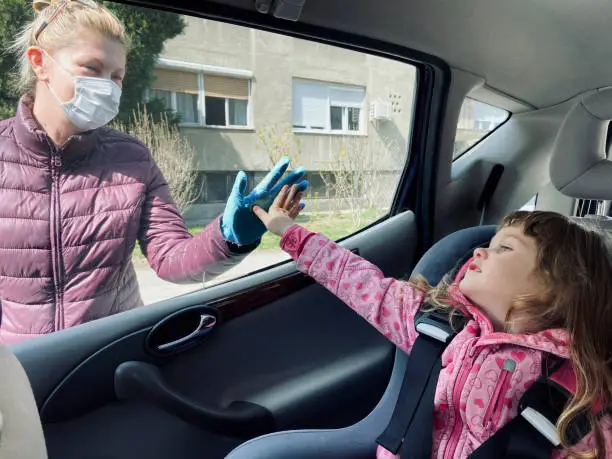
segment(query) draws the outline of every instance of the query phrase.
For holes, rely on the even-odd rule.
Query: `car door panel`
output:
[[[223,437],[206,431],[181,420],[159,408],[149,404],[137,403],[113,402],[72,421],[47,425],[44,427],[49,458],[75,459],[154,458],[208,459],[221,458],[242,441],[240,439]]]
[[[238,403],[250,403],[270,413],[273,419],[272,431],[305,427],[333,428],[351,424],[362,418],[374,407],[385,389],[393,364],[394,347],[381,335],[330,293],[300,273],[295,273],[295,263],[287,263],[239,280],[44,337],[48,344],[43,347],[34,340],[12,346],[31,379],[39,403],[51,458],[83,457],[86,451],[68,443],[74,432],[82,432],[83,444],[94,450],[109,450],[98,457],[131,457],[122,443],[143,434],[143,425],[149,425],[148,433],[158,442],[161,436],[171,443],[181,441],[198,445],[200,440],[189,437],[200,436],[224,450],[261,432],[236,429],[218,424],[197,424],[152,399],[145,402],[139,397],[117,398],[116,371],[124,362],[141,362],[155,366],[169,388],[195,405],[223,412]],[[375,263],[389,276],[399,277],[410,271],[414,263],[416,241],[416,225],[413,213],[406,212],[380,222],[342,242],[345,247],[359,250],[361,255]],[[146,351],[147,336],[155,325],[173,313],[198,304],[219,308],[220,321],[201,343],[182,352],[164,357]],[[166,432],[158,431],[167,421],[179,433],[166,439]],[[97,432],[102,425],[113,426],[113,435],[101,438]],[[145,457],[163,457],[167,447],[160,447]],[[44,363],[53,358],[60,368],[50,368]],[[64,349],[66,358],[55,356]],[[142,421],[126,423],[126,418]]]

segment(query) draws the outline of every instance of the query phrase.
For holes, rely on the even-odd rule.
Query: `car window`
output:
[[[468,150],[479,141],[497,128],[509,118],[510,114],[508,111],[467,97],[463,102],[459,117],[454,146],[453,159],[456,159]]]
[[[610,214],[611,201],[607,201],[591,199],[577,199],[575,205],[575,210],[574,215],[580,217],[591,215],[604,216],[609,216]]]
[[[292,167],[303,166],[310,185],[305,196],[306,207],[297,222],[339,240],[367,226],[389,213],[407,159],[416,90],[417,70],[414,65],[343,48],[216,21],[109,2],[104,2],[126,25],[135,51],[129,55],[119,113],[109,126],[132,135],[150,149],[191,234],[196,235],[222,214],[238,172],[245,171],[249,190],[262,180],[280,158],[289,155]],[[98,256],[110,273],[117,252],[132,259],[143,304],[149,304],[231,280],[290,258],[278,248],[279,238],[266,233],[259,247],[238,264],[219,276],[176,284],[158,276],[163,250],[159,254],[157,270],[153,270],[138,241],[124,241],[121,231],[134,227],[141,232],[143,218],[129,199],[134,188],[125,192],[119,182],[132,180],[134,173],[126,169],[104,172],[105,177],[89,178],[89,190],[97,196],[91,206],[109,214],[98,228],[82,227],[81,232],[109,249]],[[6,117],[14,115],[20,99],[12,86],[0,84],[0,109]],[[5,33],[8,41],[31,16],[25,5]],[[4,82],[18,78],[11,72],[17,63],[7,55],[1,66]],[[114,209],[106,200],[111,191],[127,203]],[[73,258],[87,264],[96,257],[83,254]],[[123,228],[111,222],[115,215],[121,215]],[[74,242],[73,252],[86,245]],[[117,234],[100,234],[112,227]],[[132,275],[121,272],[121,282]],[[71,233],[65,231],[61,237],[69,239]],[[84,192],[79,200],[91,199]],[[145,237],[165,237],[161,233]]]
[[[532,211],[536,210],[537,201],[538,195],[536,194],[530,198],[528,202],[523,205],[519,210]]]
[[[179,118],[180,133],[191,148],[196,168],[189,187],[195,192],[184,206],[184,215],[191,234],[198,234],[213,218],[222,213],[238,170],[245,170],[250,187],[258,183],[277,160],[288,154],[294,166],[305,166],[310,185],[305,198],[306,208],[298,221],[314,231],[320,231],[336,239],[344,237],[370,224],[388,213],[406,160],[416,86],[416,69],[412,65],[341,48],[214,21],[184,16],[185,27],[181,34],[167,41],[155,69],[155,78],[148,92],[148,100],[158,100]],[[260,246],[241,263],[218,277],[201,283],[176,285],[159,279],[137,247],[132,255],[145,304],[230,280],[288,259],[278,246],[279,238],[266,233]]]

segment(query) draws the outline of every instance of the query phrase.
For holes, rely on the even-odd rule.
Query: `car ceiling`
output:
[[[612,34],[609,29],[612,22],[612,2],[608,0],[413,0],[307,0],[299,22],[347,32],[381,40],[431,54],[444,60],[452,67],[484,77],[486,86],[534,108],[542,108],[560,103],[588,90],[612,85]],[[201,7],[214,3],[228,5],[255,12],[255,0],[226,0],[200,3]],[[136,0],[129,3],[144,3],[170,7],[168,0],[148,0],[144,2]],[[195,9],[189,0],[175,0],[171,5]]]

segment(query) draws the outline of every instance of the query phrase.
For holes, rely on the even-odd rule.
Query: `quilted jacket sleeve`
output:
[[[354,310],[395,344],[406,352],[410,351],[417,337],[413,319],[423,301],[422,294],[410,287],[409,283],[390,278],[386,278],[377,266],[341,247],[322,235],[313,233],[298,225],[294,225],[286,231],[281,241],[281,247],[297,261],[297,268],[314,279]]]
[[[170,195],[169,188],[158,166],[151,159],[151,170],[146,197],[143,207],[139,240],[142,250],[150,265],[161,279],[176,283],[203,282],[208,281],[224,272],[241,261],[248,254],[248,250],[239,250],[241,253],[233,253],[221,233],[219,216],[194,237],[187,230],[184,220]]]

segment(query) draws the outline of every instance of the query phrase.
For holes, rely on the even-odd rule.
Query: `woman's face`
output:
[[[74,96],[74,82],[72,76],[85,76],[109,79],[121,87],[125,73],[126,61],[126,52],[124,47],[121,43],[111,40],[96,32],[82,30],[77,36],[72,45],[63,48],[49,53],[52,59],[47,55],[43,55],[43,64],[47,72],[48,83],[52,86],[61,100],[66,102]]]
[[[59,102],[68,102],[74,97],[75,83],[73,77],[84,76],[110,79],[121,88],[126,69],[126,51],[124,45],[108,38],[99,33],[81,29],[71,44],[56,50],[44,50],[38,47],[28,50],[28,57],[32,66],[38,77],[40,83],[37,89],[37,98],[39,90],[52,90],[57,98],[56,103],[59,108]],[[49,98],[48,103],[52,103]]]

